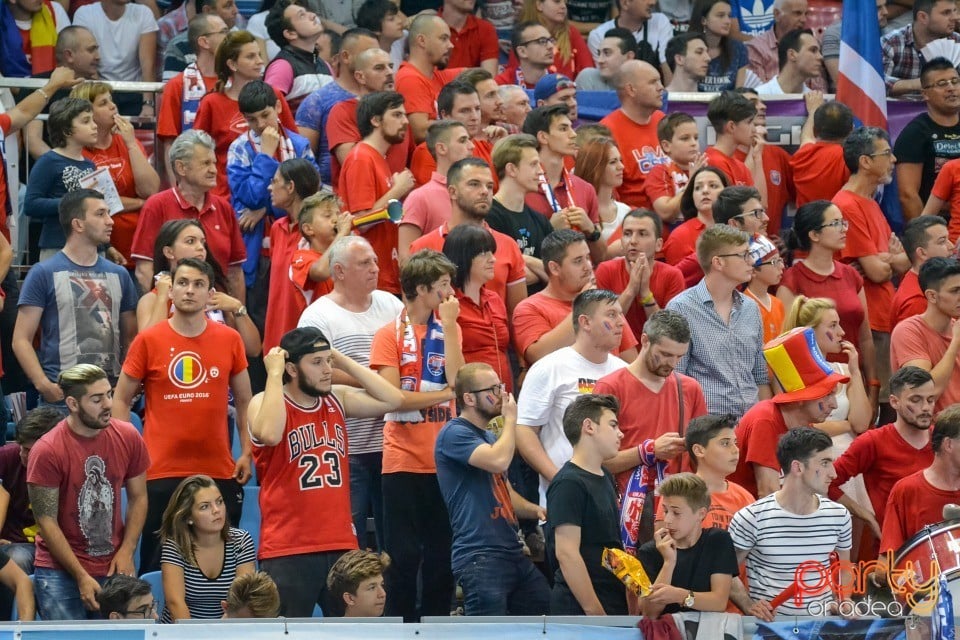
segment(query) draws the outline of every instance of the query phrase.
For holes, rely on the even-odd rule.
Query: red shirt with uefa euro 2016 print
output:
[[[651,208],[652,204],[644,188],[647,177],[655,166],[670,162],[669,157],[662,152],[657,134],[658,123],[665,117],[664,113],[658,110],[653,113],[649,122],[645,125],[637,124],[618,108],[600,121],[610,129],[621,152],[624,165],[624,178],[622,186],[618,190],[618,199],[633,207]]]
[[[348,446],[343,407],[333,393],[320,397],[312,407],[302,407],[285,395],[286,422],[281,442],[272,448],[254,441],[253,454],[261,486],[260,501],[262,520],[259,560],[309,553],[357,549],[357,540],[351,512]]]
[[[216,479],[232,478],[234,467],[227,427],[228,390],[231,378],[248,367],[241,337],[234,329],[209,320],[204,331],[196,337],[185,337],[173,330],[167,320],[140,332],[132,343],[123,365],[123,373],[143,382],[145,394],[144,436],[151,459],[151,465],[147,472],[147,479],[180,478],[202,473]]]

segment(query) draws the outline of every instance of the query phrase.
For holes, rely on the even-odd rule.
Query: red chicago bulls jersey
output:
[[[351,512],[347,437],[342,406],[333,394],[319,398],[313,407],[304,408],[285,396],[287,420],[281,442],[272,448],[254,442],[253,453],[261,485],[260,500],[262,518],[259,560],[308,553],[357,549],[358,545]]]

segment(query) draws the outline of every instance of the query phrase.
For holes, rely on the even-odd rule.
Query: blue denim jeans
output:
[[[97,612],[88,611],[83,605],[77,585],[73,577],[68,572],[40,567],[36,567],[34,573],[35,578],[34,585],[37,608],[41,619],[47,621],[101,619]],[[105,577],[94,577],[102,584]]]
[[[360,548],[367,548],[367,519],[371,514],[374,518],[375,528],[376,546],[378,550],[383,549],[383,509],[382,486],[382,452],[366,453],[349,455],[352,516]]]
[[[508,557],[491,554],[476,556],[456,577],[463,590],[465,616],[545,615],[549,613],[550,590],[545,577],[526,556]]]

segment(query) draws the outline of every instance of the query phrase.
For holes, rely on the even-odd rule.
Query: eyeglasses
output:
[[[843,230],[847,230],[849,226],[849,222],[845,219],[837,219],[821,225],[816,229],[821,230],[825,228],[831,228]]]
[[[780,267],[784,265],[784,260],[779,257],[773,259],[769,261],[763,261],[759,263],[759,266],[772,265],[776,267]]]
[[[144,619],[151,618],[157,611],[158,604],[155,599],[151,604],[147,605],[131,610],[123,611],[123,614],[129,617],[140,617]]]
[[[719,254],[715,257],[738,257],[742,259],[746,262],[752,262],[750,256],[750,252],[748,251],[737,253]]]
[[[758,220],[762,220],[767,213],[766,209],[761,207],[756,209],[744,212],[732,217],[739,218],[753,217]]]
[[[224,28],[224,29],[212,32],[209,32],[200,34],[200,37],[209,37],[215,35],[224,35],[224,36],[228,34],[230,30],[229,28]]]
[[[556,38],[550,37],[541,37],[538,38],[519,43],[518,46],[527,46],[531,44],[537,44],[541,46],[555,45],[557,41]]]
[[[499,383],[490,387],[469,391],[466,393],[480,393],[489,391],[496,397],[500,397],[505,389],[505,383]]]
[[[867,154],[869,157],[887,156],[891,156],[893,152],[892,148],[889,148],[883,151]]]
[[[953,78],[948,80],[946,79],[940,80],[936,82],[922,87],[924,89],[936,88],[939,89],[944,89],[948,87],[957,87],[960,83],[960,78]]]

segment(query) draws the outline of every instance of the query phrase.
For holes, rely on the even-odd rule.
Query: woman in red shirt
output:
[[[140,211],[145,199],[157,192],[160,186],[160,177],[147,158],[144,148],[136,138],[134,128],[127,118],[120,116],[113,100],[110,85],[103,82],[85,82],[74,88],[70,96],[87,100],[93,104],[93,119],[99,129],[96,145],[83,148],[83,155],[94,163],[98,169],[107,168],[123,204],[123,211],[113,216],[114,225],[111,235],[111,246],[119,251],[131,265],[131,246]]]
[[[537,22],[546,27],[556,41],[556,47],[554,59],[555,72],[574,80],[584,68],[594,67],[594,61],[586,42],[575,26],[568,21],[566,0],[525,0],[517,24],[530,21]],[[520,65],[512,51],[508,67]]]
[[[452,282],[455,294],[460,303],[460,313],[457,321],[461,331],[464,362],[482,362],[490,365],[505,384],[508,392],[513,390],[512,371],[507,353],[510,340],[505,303],[502,298],[484,286],[494,277],[496,243],[490,232],[483,227],[471,224],[461,224],[452,229],[446,237],[442,252],[456,265],[457,270]]]
[[[685,221],[672,231],[663,247],[664,258],[668,264],[675,265],[695,251],[696,241],[703,230],[714,225],[712,206],[720,192],[729,185],[724,172],[712,166],[704,166],[696,171],[691,177],[681,199],[680,208]]]

